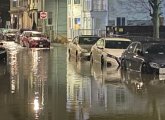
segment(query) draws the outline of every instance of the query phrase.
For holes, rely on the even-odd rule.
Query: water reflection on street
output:
[[[54,44],[50,49],[30,49],[24,48],[12,42],[8,42],[4,45],[8,47],[8,58],[7,63],[0,63],[0,115],[2,120],[74,120],[164,120],[165,118],[164,111],[165,113],[165,82],[162,76],[146,75],[131,71],[122,71],[118,68],[101,68],[101,64],[95,63],[91,66],[90,62],[85,60],[77,61],[73,58],[69,58],[67,54],[67,46]]]

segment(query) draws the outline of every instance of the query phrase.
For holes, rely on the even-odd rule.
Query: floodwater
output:
[[[62,45],[54,44],[49,51],[49,49],[29,49],[21,47],[15,43],[11,42],[7,42],[3,44],[8,48],[8,58],[7,63],[0,63],[0,120],[165,120],[165,81],[163,80],[164,76],[142,75],[139,73],[122,71],[116,68],[103,68],[103,70],[97,62],[92,65],[91,66],[89,61],[84,61],[84,60],[76,62],[74,58],[69,58],[67,54],[67,49],[66,45]]]

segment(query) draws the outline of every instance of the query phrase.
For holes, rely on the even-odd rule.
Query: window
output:
[[[52,12],[48,12],[48,25],[52,25]]]
[[[89,0],[84,0],[83,2],[84,6],[83,4],[83,10],[86,11],[90,11],[91,9],[91,1]]]
[[[80,4],[80,0],[74,0],[74,4]]]
[[[68,4],[71,4],[71,0],[68,0]]]
[[[125,17],[117,17],[117,26],[125,26]]]
[[[74,21],[75,25],[75,29],[80,29],[80,24],[81,26],[80,19],[81,18],[75,18]]]
[[[17,0],[13,0],[13,7],[17,7],[17,3],[18,1]]]
[[[133,53],[136,45],[136,43],[132,43],[130,46],[129,44],[128,51]]]
[[[96,44],[98,47],[102,47],[103,49],[104,45],[104,41],[105,40],[101,39],[99,40],[98,40]]]

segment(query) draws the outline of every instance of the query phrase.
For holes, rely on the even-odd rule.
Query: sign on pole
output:
[[[41,10],[40,15],[40,19],[47,19],[47,12],[42,12]]]

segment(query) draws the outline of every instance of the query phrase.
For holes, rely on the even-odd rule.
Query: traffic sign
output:
[[[40,12],[40,19],[47,19],[47,12]]]

